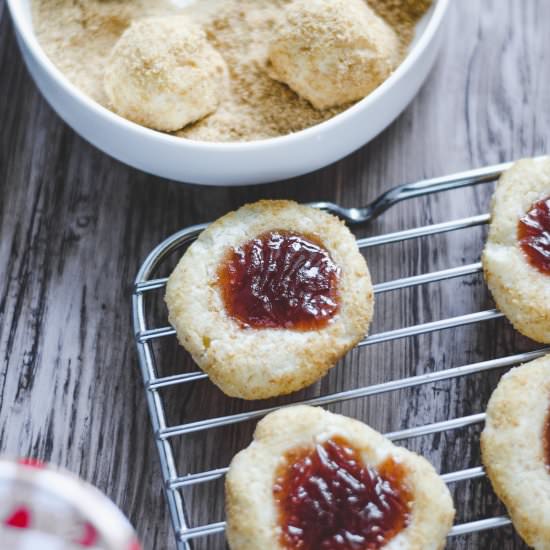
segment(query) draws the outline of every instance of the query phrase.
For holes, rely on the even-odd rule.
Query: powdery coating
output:
[[[342,221],[327,213],[289,201],[261,201],[244,207],[221,218],[208,227],[188,249],[169,278],[166,294],[170,322],[176,330],[180,342],[191,354],[196,362],[227,395],[249,399],[257,399],[290,393],[309,385],[321,377],[351,348],[365,336],[372,317],[374,299],[372,285],[366,262],[358,250],[355,239]],[[341,270],[339,285],[340,309],[325,328],[303,332],[281,329],[262,329],[244,328],[226,313],[217,279],[218,269],[229,249],[240,246],[259,235],[273,229],[311,235],[321,243]]]
[[[526,159],[518,162],[500,177],[492,202],[492,217],[488,239],[482,256],[482,260],[485,277],[497,305],[518,331],[534,340],[545,343],[550,343],[550,278],[529,264],[519,245],[517,229],[519,219],[525,215],[534,203],[550,195],[550,156],[540,160]]]
[[[99,103],[111,109],[103,84],[106,62],[114,45],[131,22],[145,17],[185,15],[205,30],[210,43],[223,57],[228,67],[230,84],[215,112],[178,131],[175,135],[195,140],[216,141],[248,141],[284,135],[315,125],[341,112],[346,106],[320,111],[285,85],[269,77],[266,70],[268,44],[272,41],[278,18],[290,0],[203,0],[177,5],[169,0],[89,0],[77,2],[73,0],[32,0],[34,30],[41,45],[52,60],[75,85]],[[431,4],[431,0],[369,0],[369,6],[394,29],[400,40],[402,57],[413,37],[416,22]]]
[[[270,76],[284,82],[319,109],[323,109],[343,105],[363,98],[388,77],[398,64],[401,52],[399,40],[393,29],[362,0],[296,0],[286,8],[284,17],[269,48]]]
[[[380,434],[361,422],[316,408],[305,406],[295,406],[284,408],[265,417],[257,426],[253,441],[248,448],[237,454],[232,461],[226,480],[227,537],[232,550],[254,550],[261,549],[284,550],[279,541],[280,530],[277,524],[277,510],[273,495],[273,485],[276,473],[290,450],[322,443],[333,437],[343,437],[354,447],[359,450],[365,464],[375,468],[389,458],[401,463],[407,472],[406,481],[413,497],[409,525],[384,546],[384,550],[439,550],[443,548],[454,517],[454,507],[447,487],[432,467],[424,458],[393,444]]]
[[[227,84],[226,66],[222,57],[209,43],[203,30],[184,16],[149,17],[133,22],[114,46],[105,70],[104,85],[111,106],[118,114],[140,124],[163,131],[175,131],[214,112],[218,106]]]
[[[538,550],[550,550],[550,473],[545,463],[543,436],[550,403],[550,355],[511,370],[502,377],[488,404],[485,428],[481,437],[482,458],[486,470],[496,493],[506,506],[515,527],[527,544]]]

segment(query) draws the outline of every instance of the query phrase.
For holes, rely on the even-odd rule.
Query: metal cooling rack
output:
[[[171,326],[155,327],[148,323],[144,302],[145,294],[165,287],[168,278],[153,278],[154,273],[170,254],[189,245],[207,225],[185,228],[159,244],[150,254],[137,274],[132,298],[134,330],[139,362],[145,385],[148,406],[160,459],[165,492],[179,550],[192,550],[192,540],[225,531],[225,522],[219,522],[192,527],[187,520],[181,488],[222,478],[228,469],[222,468],[196,473],[179,473],[176,467],[171,438],[260,418],[278,407],[222,416],[173,426],[167,424],[164,404],[159,389],[208,378],[206,374],[200,371],[159,378],[151,346],[153,341],[162,338],[174,337],[175,331]],[[311,205],[334,213],[351,223],[366,222],[376,217],[397,202],[419,196],[451,189],[494,181],[513,163],[506,163],[444,177],[407,184],[391,190],[366,207],[346,209],[332,203],[316,203]],[[544,355],[550,348],[509,356],[326,395],[301,402],[312,405],[323,406],[506,367],[510,367]],[[486,321],[503,316],[498,310],[492,309],[369,335],[359,346],[370,346],[390,341]],[[483,225],[489,221],[489,215],[486,214],[357,240],[359,248],[366,248]],[[475,263],[377,284],[374,289],[377,294],[473,274],[481,271],[481,263]],[[460,428],[484,422],[485,414],[481,413],[385,434],[389,439],[396,441]],[[505,526],[511,522],[507,517],[500,516],[454,525],[449,537]],[[483,477],[484,470],[480,466],[442,475],[445,482],[451,483]]]

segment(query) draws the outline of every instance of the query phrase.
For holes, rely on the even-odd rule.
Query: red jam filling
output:
[[[228,314],[246,327],[261,328],[285,328],[305,331],[323,328],[337,312],[339,307],[338,292],[339,269],[327,252],[313,237],[282,231],[273,231],[262,234],[241,246],[230,251],[218,270],[218,278],[225,308]]]
[[[517,233],[520,246],[530,264],[544,274],[550,274],[550,196],[533,204],[528,213],[519,220]]]
[[[278,508],[279,524],[281,528],[280,543],[287,550],[376,550],[382,547],[409,524],[412,497],[405,483],[404,467],[389,457],[377,470],[363,465],[359,452],[348,444],[343,438],[334,438],[312,449],[300,449],[286,454],[287,463],[279,469],[273,489],[274,497]]]

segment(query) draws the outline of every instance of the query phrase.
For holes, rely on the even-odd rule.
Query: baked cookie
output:
[[[492,214],[488,240],[482,256],[485,278],[497,305],[518,331],[534,340],[546,343],[550,343],[550,156],[540,160],[526,159],[518,162],[500,177],[492,202]]]
[[[403,448],[396,446],[380,434],[359,421],[309,406],[296,406],[281,409],[267,416],[257,425],[252,444],[234,457],[226,478],[227,539],[232,550],[309,550],[334,549],[375,550],[382,549],[433,550],[442,549],[454,518],[454,507],[447,487],[429,463],[423,458]]]
[[[364,0],[295,0],[286,7],[268,52],[269,60],[268,72],[271,77],[285,83],[297,93],[306,99],[318,110],[346,104],[363,98],[387,78],[399,63],[401,52],[399,40],[394,30],[368,6]]]
[[[121,116],[148,127],[163,131],[175,131],[210,114],[217,109],[221,95],[226,89],[227,68],[222,57],[209,43],[203,30],[184,16],[148,17],[133,22],[116,43],[109,58],[104,75],[104,87],[111,106]]]
[[[227,395],[249,399],[258,399],[289,393],[309,385],[322,376],[351,348],[365,336],[373,313],[373,289],[365,260],[358,250],[356,241],[343,222],[328,213],[289,201],[260,201],[228,214],[210,225],[188,249],[169,278],[166,294],[170,322],[176,330],[180,342],[191,354],[196,362]]]
[[[482,460],[495,492],[504,503],[516,529],[527,544],[538,550],[550,550],[550,442],[549,419],[550,395],[550,357],[548,355],[510,371],[503,376],[489,401],[485,428],[481,436]]]

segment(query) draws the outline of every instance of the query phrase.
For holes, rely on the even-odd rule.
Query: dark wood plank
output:
[[[210,220],[245,202],[264,197],[286,197],[304,201],[327,199],[350,205],[364,204],[397,183],[548,151],[550,128],[550,59],[546,51],[550,4],[542,0],[462,0],[453,2],[445,43],[433,74],[406,112],[376,140],[336,165],[292,181],[257,187],[215,188],[182,185],[152,177],[118,163],[89,146],[58,118],[38,93],[19,56],[4,2],[0,0],[0,411],[0,452],[11,455],[29,454],[66,466],[110,495],[137,526],[146,548],[174,548],[161,488],[161,480],[132,339],[129,296],[131,283],[142,260],[156,243],[182,226]],[[514,333],[505,321],[497,321],[353,352],[321,382],[284,402],[482,360],[534,347]],[[448,381],[330,408],[366,420],[381,431],[394,430],[482,411],[501,372]],[[385,295],[379,299],[374,330],[382,330],[493,307],[480,276]],[[367,254],[375,282],[478,260],[484,231],[474,230],[374,249]],[[400,204],[357,234],[375,234],[486,211],[492,187],[484,186]],[[225,465],[236,451],[248,443],[253,424],[246,424],[174,441],[180,472]],[[230,400],[205,381],[165,392],[172,423],[263,406]],[[479,465],[478,429],[469,429],[403,442],[427,456],[444,472]],[[474,481],[453,486],[461,522],[502,512],[486,481]],[[221,519],[224,510],[220,482],[187,492],[193,525]],[[448,548],[524,549],[510,527],[499,531],[454,539]],[[182,351],[166,348],[161,352],[168,373],[192,367]],[[221,548],[223,539],[214,537],[196,548]]]

